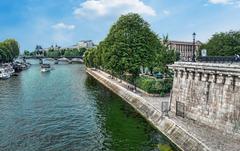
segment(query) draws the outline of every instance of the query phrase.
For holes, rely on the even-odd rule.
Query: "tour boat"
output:
[[[51,71],[51,67],[50,64],[42,64],[41,67],[41,72],[50,72]]]
[[[4,68],[0,68],[0,79],[4,79],[2,80],[10,78],[10,73],[6,72]]]

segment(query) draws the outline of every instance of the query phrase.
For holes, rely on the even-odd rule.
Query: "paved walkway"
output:
[[[229,134],[225,134],[222,132],[216,129],[212,128],[209,127],[185,118],[176,117],[173,113],[169,113],[169,117],[181,127],[194,136],[200,140],[212,150],[215,151],[240,151],[240,136],[233,135]],[[162,110],[162,102],[169,102],[170,98],[168,97],[156,97],[148,96],[144,94],[139,91],[135,93],[142,97],[146,100],[152,105],[160,111]],[[121,83],[119,79],[113,78],[108,74],[102,71],[97,70],[94,72],[97,72],[103,76],[107,77],[108,79],[117,84],[131,91],[128,86],[132,87],[133,86],[123,81]]]

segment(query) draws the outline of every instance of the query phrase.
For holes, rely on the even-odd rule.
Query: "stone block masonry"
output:
[[[181,149],[187,151],[204,151],[211,150],[197,138],[192,135],[176,123],[176,122],[169,118],[162,115],[162,112],[157,108],[151,104],[141,96],[128,90],[115,80],[108,78],[108,76],[103,72],[90,69],[86,69],[87,73],[93,77],[105,86],[125,100],[127,102],[137,111],[147,120],[162,133],[167,137]]]
[[[177,62],[174,64],[169,66],[174,72],[174,78],[171,101],[171,111],[183,117],[188,118],[206,125],[234,135],[240,135],[240,65],[228,64],[204,63]]]

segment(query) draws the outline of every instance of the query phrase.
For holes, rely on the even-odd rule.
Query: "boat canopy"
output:
[[[42,64],[41,67],[44,68],[50,68],[50,64]]]

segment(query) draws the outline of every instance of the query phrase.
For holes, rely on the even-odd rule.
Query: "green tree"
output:
[[[140,67],[149,67],[152,71],[154,67],[158,67],[160,71],[164,72],[168,72],[166,64],[173,63],[176,59],[176,55],[173,50],[169,50],[167,45],[168,41],[168,36],[164,37],[163,43],[157,35],[150,29],[150,25],[145,21],[137,14],[129,13],[129,14],[121,16],[115,24],[111,27],[109,32],[107,36],[96,48],[88,50],[84,55],[84,61],[87,67],[93,67],[102,68],[112,74],[121,78],[123,78],[120,76],[126,74],[131,76],[131,82],[135,85],[137,77],[139,76],[140,71]]]
[[[67,50],[66,52],[65,50],[64,57],[72,57],[72,50]]]
[[[27,50],[24,51],[24,56],[30,56],[30,52]]]
[[[156,72],[160,72],[165,74],[169,74],[169,71],[167,65],[170,64],[174,63],[174,61],[176,61],[180,59],[180,54],[178,53],[174,50],[169,48],[169,39],[168,35],[163,35],[163,36],[162,40],[161,38],[162,44],[157,50],[157,52],[155,58],[150,67],[151,73],[152,71]]]
[[[65,56],[64,55],[67,50],[68,49],[61,49],[60,52],[61,56]]]
[[[10,58],[12,59],[18,56],[19,54],[19,45],[17,41],[13,39],[8,39],[3,42],[6,46],[8,49],[8,50],[10,53],[12,57]]]
[[[214,34],[210,40],[205,44],[204,43],[201,47],[201,49],[207,49],[207,52],[209,56],[232,56],[236,54],[240,54],[240,31],[229,31],[231,32],[227,32],[223,33],[224,32]]]
[[[96,67],[94,62],[95,54],[97,50],[96,48],[93,48],[89,49],[89,50],[85,52],[84,57],[84,62],[87,67]]]
[[[80,48],[79,51],[79,56],[83,56],[84,54],[87,50],[87,49],[83,47],[84,48]]]
[[[47,57],[53,58],[58,57],[60,56],[60,52],[58,51],[48,51],[47,53]]]
[[[4,47],[3,48],[2,43],[0,43],[0,62],[6,62],[8,60],[8,56],[6,51]]]
[[[45,50],[43,53],[45,57],[47,56],[47,52]]]
[[[146,67],[150,66],[154,59],[157,50],[161,44],[159,39],[157,35],[150,29],[150,25],[145,21],[137,14],[129,13],[129,14],[121,16],[116,23],[112,26],[108,35],[103,42],[99,44],[99,47],[104,47],[103,53],[103,60],[104,66],[115,74],[120,75],[123,73],[128,73],[132,75],[132,83],[140,73],[140,66]]]
[[[3,41],[5,42],[0,42],[1,57],[3,62],[8,62],[13,60],[16,56],[14,56],[13,47],[12,49],[11,43],[7,42]]]
[[[30,52],[30,56],[36,56],[36,51],[32,51],[34,52]],[[46,56],[47,56],[47,55],[46,54]]]
[[[74,49],[70,50],[66,50],[64,54],[64,57],[75,57],[80,55],[80,51],[77,49]]]

